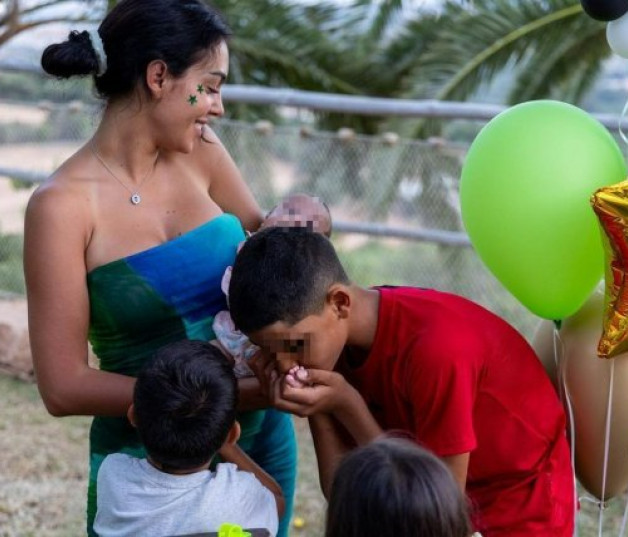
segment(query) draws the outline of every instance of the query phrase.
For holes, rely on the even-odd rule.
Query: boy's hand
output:
[[[281,376],[274,370],[270,372],[271,388],[270,399],[273,406],[281,410],[303,417],[309,417],[318,414],[330,414],[343,426],[358,445],[364,445],[381,435],[382,429],[370,412],[366,403],[359,392],[339,373],[333,371],[298,368],[294,373],[296,379],[307,386],[294,386],[287,383],[286,376]]]
[[[294,381],[290,381],[284,376],[280,376],[274,369],[270,373],[270,398],[274,407],[301,417],[305,417],[320,413],[328,413],[332,414],[352,404],[357,396],[361,399],[357,392],[345,379],[341,374],[331,371],[311,369],[307,370],[301,368],[294,371]]]

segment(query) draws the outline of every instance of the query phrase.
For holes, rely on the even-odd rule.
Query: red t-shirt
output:
[[[566,422],[562,406],[538,358],[523,337],[501,318],[463,297],[426,289],[381,287],[377,334],[368,357],[360,367],[347,371],[348,380],[359,390],[382,429],[409,431],[420,444],[442,457],[470,452],[466,490],[472,504],[474,526],[486,537],[556,536],[572,537],[574,528],[574,480],[566,434]]]

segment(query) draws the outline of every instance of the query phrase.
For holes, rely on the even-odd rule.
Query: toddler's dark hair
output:
[[[213,345],[200,341],[183,340],[163,347],[140,370],[136,382],[133,399],[138,433],[150,457],[163,466],[164,470],[183,470],[195,468],[209,462],[225,441],[235,420],[238,396],[237,383],[232,366],[224,355]]]
[[[434,455],[409,440],[387,437],[376,441],[352,451],[344,458],[336,472],[330,494],[327,518],[326,537],[469,537],[472,531],[468,513],[467,500],[446,465]]]

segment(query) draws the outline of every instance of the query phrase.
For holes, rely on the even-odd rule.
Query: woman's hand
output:
[[[259,381],[261,393],[265,396],[268,397],[271,391],[270,384],[270,375],[275,369],[276,364],[272,355],[261,348],[256,355],[247,363]]]

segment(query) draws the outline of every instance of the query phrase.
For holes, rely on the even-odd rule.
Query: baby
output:
[[[332,221],[330,212],[326,204],[317,197],[298,193],[287,196],[267,214],[260,228],[261,229],[272,227],[306,227],[313,231],[321,233],[327,237],[331,236]],[[249,360],[259,352],[259,347],[250,342],[246,336],[236,329],[229,311],[223,310],[216,315],[213,322],[213,329],[217,338],[216,343],[226,354],[234,359],[234,371],[237,378],[254,376],[253,372],[248,365]],[[228,299],[229,284],[231,276],[231,267],[227,267],[220,286]]]
[[[329,238],[331,236],[332,222],[330,211],[326,204],[316,196],[312,196],[296,193],[287,196],[267,214],[260,228],[263,229],[270,227],[305,227],[315,232],[319,232]]]

